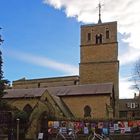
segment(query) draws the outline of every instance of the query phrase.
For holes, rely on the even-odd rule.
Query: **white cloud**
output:
[[[129,50],[125,53],[123,53],[123,54],[119,56],[120,64],[121,65],[126,65],[130,63],[136,62],[136,60],[138,60],[140,56],[140,49],[133,48],[129,48]]]
[[[116,21],[118,22],[118,32],[120,32],[124,37],[121,41],[128,43],[127,49],[122,53],[119,54],[119,58],[121,66],[129,64],[135,62],[140,56],[140,39],[139,37],[140,29],[139,25],[140,21],[140,10],[139,6],[140,4],[140,0],[101,0],[99,1],[103,4],[102,9],[102,20],[103,22]],[[97,23],[98,19],[98,10],[97,5],[98,7],[99,0],[44,0],[44,3],[48,4],[56,8],[57,9],[63,9],[68,17],[74,17],[79,21],[81,21],[85,23]],[[122,76],[120,79],[120,98],[124,98],[133,97],[132,93],[134,93],[134,91],[130,89],[130,85],[134,84],[127,79],[122,79]],[[129,35],[126,39],[125,35]],[[121,49],[123,49],[123,46],[121,46]]]
[[[120,93],[120,98],[133,98],[134,97],[134,93],[138,92],[134,89],[130,88],[134,83],[132,82],[134,81],[129,81],[129,78],[131,77],[128,77],[124,78],[120,77],[119,82],[119,91],[121,94]]]
[[[129,51],[125,52],[122,56],[119,56],[121,64],[124,65],[132,62],[136,60],[140,55],[139,39],[140,27],[139,29],[140,18],[139,13],[140,15],[140,10],[139,6],[140,4],[140,0],[135,1],[131,0],[123,0],[125,1],[119,0],[101,0],[101,4],[102,2],[104,6],[102,8],[102,21],[104,22],[115,21],[113,20],[118,21],[118,31],[123,34],[123,33],[130,34],[130,38],[129,36],[126,40],[124,37],[123,41],[127,42],[129,45]],[[67,16],[68,17],[76,17],[78,21],[81,21],[85,23],[92,23],[92,22],[96,23],[98,20],[98,8],[97,8],[99,0],[84,0],[86,1],[80,0],[44,0],[44,3],[48,4],[56,8],[57,9],[64,9]],[[126,59],[126,56],[129,56],[130,59]],[[133,55],[136,53],[136,56]],[[134,57],[132,58],[130,58],[130,57]]]
[[[33,64],[39,66],[50,68],[54,70],[60,71],[68,75],[78,75],[79,73],[79,68],[75,66],[71,65],[58,62],[54,60],[52,60],[46,57],[38,56],[32,54],[26,53],[15,51],[9,51],[8,54],[13,57],[19,59],[17,60],[25,61],[25,62]]]

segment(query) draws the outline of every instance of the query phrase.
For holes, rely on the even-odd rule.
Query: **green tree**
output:
[[[0,50],[0,100],[4,94],[5,84],[4,79],[3,81],[3,77],[2,64],[3,64],[2,59],[2,52]]]
[[[2,98],[5,93],[4,90],[7,85],[8,85],[9,81],[4,79],[2,78],[4,78],[3,75],[2,65],[3,67],[2,53],[0,49],[0,103],[2,99]],[[0,46],[2,44],[4,40],[1,38],[1,34],[0,36]],[[1,29],[1,28],[0,27],[0,29]]]

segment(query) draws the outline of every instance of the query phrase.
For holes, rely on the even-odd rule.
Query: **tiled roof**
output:
[[[113,91],[113,84],[111,83],[105,83],[101,84],[94,84],[78,85],[70,86],[54,87],[48,87],[47,89],[49,93],[59,96],[76,96],[81,95],[79,96],[90,95],[96,95],[111,94]]]
[[[34,97],[41,97],[42,95],[46,90],[46,88],[34,88],[30,89],[9,89],[4,91],[8,92],[2,97],[6,99],[9,98],[23,98],[27,97],[25,98]]]

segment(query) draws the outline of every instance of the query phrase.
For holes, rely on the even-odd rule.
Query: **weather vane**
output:
[[[2,44],[4,40],[3,41],[1,34],[0,36],[0,46]],[[2,29],[1,26],[0,29]]]
[[[101,18],[101,7],[104,5],[101,5],[100,0],[98,5],[99,11],[99,17],[98,24],[101,23],[102,23]]]

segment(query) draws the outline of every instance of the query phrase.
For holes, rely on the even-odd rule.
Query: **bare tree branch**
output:
[[[134,66],[133,77],[129,80],[134,81],[134,85],[131,86],[132,89],[137,89],[140,93],[140,57],[136,62]]]

